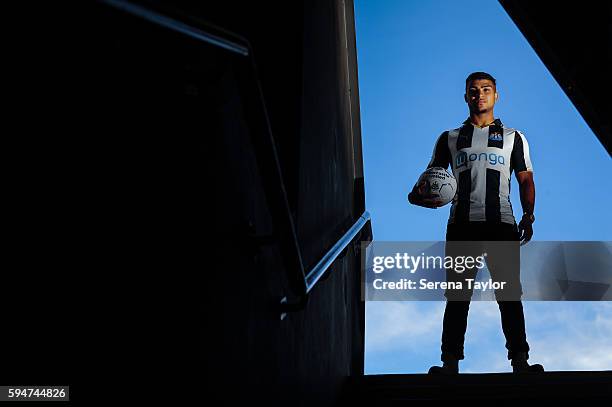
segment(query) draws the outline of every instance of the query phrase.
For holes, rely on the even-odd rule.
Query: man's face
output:
[[[464,97],[472,113],[483,113],[492,110],[497,100],[498,96],[495,86],[491,80],[487,79],[476,79],[469,83]]]

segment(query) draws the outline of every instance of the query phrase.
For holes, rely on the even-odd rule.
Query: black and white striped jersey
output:
[[[440,167],[447,168],[450,163],[457,182],[457,192],[452,203],[448,224],[472,221],[485,221],[515,223],[510,197],[510,180],[512,172],[533,171],[529,153],[529,147],[525,136],[516,129],[505,127],[498,118],[487,127],[480,128],[471,124],[469,119],[464,122],[462,127],[442,133],[437,140],[432,158],[427,167]]]

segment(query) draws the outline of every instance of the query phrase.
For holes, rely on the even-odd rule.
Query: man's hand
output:
[[[520,238],[518,239],[521,241],[520,245],[522,246],[526,244],[532,239],[533,233],[532,221],[529,216],[530,215],[525,214],[521,220],[518,226]]]
[[[442,203],[441,199],[435,198],[425,198],[424,196],[426,192],[426,181],[422,180],[422,181],[414,186],[412,192],[408,195],[408,199],[410,203],[421,206],[433,209],[437,209]]]
[[[529,242],[533,234],[532,224],[534,220],[533,215],[528,214],[533,214],[535,203],[535,186],[532,171],[524,171],[516,172],[516,177],[519,184],[519,190],[522,208],[523,208],[524,214],[519,224],[521,246]]]

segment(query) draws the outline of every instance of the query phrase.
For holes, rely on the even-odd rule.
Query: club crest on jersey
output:
[[[506,164],[503,156],[492,153],[488,153],[483,152],[479,154],[474,153],[470,153],[469,156],[466,152],[462,151],[457,154],[455,161],[455,168],[467,167],[468,162],[479,161],[483,160],[488,161],[489,165]]]
[[[491,133],[490,135],[489,133],[488,139],[491,141],[502,141],[503,139],[503,137],[501,133]]]

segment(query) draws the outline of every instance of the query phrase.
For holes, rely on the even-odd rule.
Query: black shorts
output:
[[[449,224],[447,228],[445,256],[453,256],[453,268],[446,268],[446,278],[447,282],[461,283],[461,288],[456,284],[445,291],[446,300],[461,301],[469,301],[472,297],[478,272],[485,263],[495,288],[495,297],[497,301],[520,301],[522,293],[520,278],[520,235],[516,224],[484,222],[469,222],[460,224]],[[469,262],[469,258],[475,261]]]

